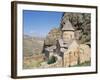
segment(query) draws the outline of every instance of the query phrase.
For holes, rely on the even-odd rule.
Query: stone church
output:
[[[55,56],[56,58],[58,57],[54,55],[59,55],[57,56],[61,57],[61,62],[60,66],[64,67],[68,67],[76,65],[83,63],[87,61],[90,61],[91,59],[91,51],[88,45],[82,44],[78,44],[76,40],[75,33],[75,28],[74,30],[73,26],[69,20],[67,20],[65,24],[64,24],[62,28],[61,26],[61,33],[62,31],[61,38],[62,39],[57,40],[57,42],[56,46],[52,46],[45,48],[45,52],[47,53],[45,53],[47,58],[49,59],[51,56]],[[55,63],[59,65],[59,61],[58,63]]]
[[[62,28],[61,27],[62,32],[61,39],[58,40],[57,45],[57,53],[62,57],[63,65],[64,66],[69,66],[77,64],[77,62],[76,57],[73,56],[77,54],[75,53],[78,53],[78,48],[79,46],[75,39],[75,31],[71,23],[69,22],[71,21],[66,21],[66,22]],[[73,61],[71,60],[74,59]]]

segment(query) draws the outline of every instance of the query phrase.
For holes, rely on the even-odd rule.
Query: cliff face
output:
[[[48,45],[52,45],[56,44],[56,40],[60,38],[61,34],[61,30],[59,29],[62,28],[64,24],[65,24],[67,20],[69,20],[73,26],[75,30],[75,37],[80,44],[84,44],[84,43],[89,45],[90,46],[91,46],[90,42],[91,38],[91,14],[87,13],[75,13],[65,12],[62,17],[61,24],[60,22],[60,28],[57,28],[52,29],[48,34],[45,40],[45,44]]]
[[[66,13],[68,12],[64,13],[62,18],[61,25],[59,26],[63,27],[63,26],[66,22],[68,20],[71,22],[75,30],[75,35],[77,40],[80,44],[84,43],[88,43],[90,46],[91,34],[91,14],[87,13]]]
[[[51,30],[50,31],[47,35],[44,42],[46,46],[47,45],[56,45],[56,41],[61,38],[61,30],[58,28],[54,28]]]

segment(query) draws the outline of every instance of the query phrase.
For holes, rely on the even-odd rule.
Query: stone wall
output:
[[[65,52],[64,57],[64,66],[68,67],[71,66],[77,65],[83,63],[87,61],[91,61],[91,50],[88,45],[82,44],[78,47],[80,48],[74,49],[72,49]]]
[[[74,46],[72,49],[72,47],[68,49],[69,50],[65,52],[64,55],[64,66],[68,67],[71,66],[79,64],[78,63],[79,52],[78,51],[78,46],[77,44],[75,49]]]
[[[80,46],[80,63],[83,63],[87,61],[91,61],[91,50],[88,45],[82,44]]]
[[[57,60],[56,62],[52,64],[47,64],[45,61],[41,67],[44,68],[51,68],[64,67],[68,67],[76,65],[83,63],[87,61],[91,61],[91,50],[88,45],[82,44],[78,45],[74,40],[71,46],[70,46],[68,50],[64,53],[64,58],[62,59],[59,55],[55,54],[52,56],[54,56],[58,59]]]

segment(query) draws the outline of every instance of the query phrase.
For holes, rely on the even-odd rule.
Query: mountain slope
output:
[[[42,38],[37,37],[33,37],[26,35],[28,36],[24,35],[23,45],[24,49],[23,47],[24,55],[25,56],[30,56],[34,54],[38,54],[42,52],[44,41],[44,39]]]

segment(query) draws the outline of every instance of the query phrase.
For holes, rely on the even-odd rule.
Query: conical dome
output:
[[[62,31],[74,31],[74,29],[70,21],[68,19],[62,29]]]

